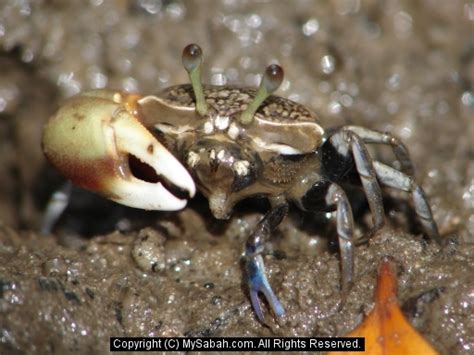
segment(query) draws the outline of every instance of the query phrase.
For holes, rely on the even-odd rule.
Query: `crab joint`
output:
[[[53,166],[78,186],[91,190],[119,203],[127,206],[150,210],[179,210],[187,204],[186,198],[194,196],[196,188],[191,176],[181,164],[142,124],[137,118],[137,112],[140,108],[137,102],[138,96],[118,93],[106,90],[98,90],[84,93],[69,99],[47,123],[44,129],[42,141],[44,153]]]
[[[245,125],[252,123],[254,115],[260,106],[273,92],[277,90],[283,80],[284,74],[283,70],[278,64],[273,64],[268,66],[263,76],[258,90],[256,95],[254,99],[242,114],[240,118],[240,122]]]

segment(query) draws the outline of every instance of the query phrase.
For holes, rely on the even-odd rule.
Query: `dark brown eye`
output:
[[[200,47],[196,44],[189,44],[189,45],[185,47],[182,53],[182,59],[183,65],[188,72],[192,71],[200,65],[202,61],[202,51]]]
[[[204,94],[204,90],[201,81],[201,66],[203,57],[201,48],[196,44],[190,44],[183,49],[182,55],[182,59],[183,65],[188,73],[193,89],[195,95],[196,103],[196,109],[199,115],[203,116],[207,114],[208,109]]]
[[[272,93],[278,89],[278,88],[281,84],[283,80],[284,74],[282,67],[276,64],[272,64],[267,67],[264,74],[263,79],[263,83],[265,86],[266,90],[270,93]]]
[[[254,99],[245,110],[240,117],[239,121],[245,125],[250,125],[253,121],[255,112],[257,111],[259,107],[264,101],[267,98],[275,91],[277,90],[283,80],[284,74],[283,70],[280,66],[276,64],[272,64],[267,67],[264,73],[258,90]]]

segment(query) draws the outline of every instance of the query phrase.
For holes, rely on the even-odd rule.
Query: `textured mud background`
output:
[[[155,0],[119,1],[50,1],[6,0],[0,1],[0,244],[0,353],[29,353],[108,352],[108,336],[247,335],[344,335],[356,326],[370,310],[377,269],[382,257],[390,254],[398,268],[399,298],[408,319],[441,353],[468,354],[474,350],[474,34],[474,3],[470,1],[360,1],[356,0],[318,1],[175,1]],[[280,320],[267,313],[267,326],[258,323],[250,306],[240,260],[245,240],[267,206],[259,202],[245,204],[229,222],[213,221],[203,199],[198,198],[179,214],[147,213],[118,206],[81,191],[74,191],[73,202],[51,237],[38,236],[41,213],[50,194],[64,182],[43,160],[40,145],[41,126],[65,98],[88,88],[110,88],[151,93],[169,85],[188,82],[179,57],[184,46],[192,41],[202,45],[205,55],[204,81],[216,84],[258,84],[261,72],[269,62],[278,62],[286,69],[286,79],[278,93],[302,103],[319,113],[325,127],[350,123],[393,132],[409,146],[419,182],[425,187],[447,246],[439,247],[424,240],[405,194],[386,190],[387,227],[356,251],[356,283],[343,309],[339,311],[339,259],[335,249],[335,227],[323,216],[294,212],[273,236],[265,260],[272,285],[287,311]],[[353,196],[358,236],[367,231],[370,220],[364,200]],[[391,162],[392,157],[384,148],[373,152]]]

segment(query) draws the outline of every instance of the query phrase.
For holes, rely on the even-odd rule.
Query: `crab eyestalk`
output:
[[[276,64],[272,64],[266,68],[266,70],[263,76],[258,90],[256,95],[254,99],[242,114],[240,117],[240,122],[245,125],[248,125],[253,122],[254,116],[256,112],[262,103],[274,92],[278,89],[282,82],[284,77],[284,73],[282,68]]]
[[[206,115],[208,110],[207,104],[205,100],[203,87],[201,81],[202,50],[197,44],[190,44],[184,48],[182,55],[182,59],[183,65],[188,73],[192,85],[196,100],[196,109],[200,116]]]
[[[66,177],[70,179],[74,184],[98,193],[110,199],[127,206],[150,210],[177,210],[183,208],[195,192],[195,184],[187,171],[175,157],[157,140],[139,120],[140,103],[138,95],[124,94],[107,90],[99,90],[83,93],[68,100],[47,123],[44,129],[42,143],[44,152],[49,161]],[[137,175],[132,162],[146,173]]]

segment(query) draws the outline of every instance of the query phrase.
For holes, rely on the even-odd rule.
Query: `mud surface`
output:
[[[397,265],[400,303],[411,322],[441,353],[468,354],[474,350],[474,103],[474,3],[470,1],[370,1],[343,0],[331,2],[295,1],[256,2],[238,1],[26,1],[7,0],[0,3],[0,287],[0,353],[106,353],[110,336],[247,335],[342,335],[354,328],[371,309],[377,269],[383,256],[391,256]],[[287,312],[279,319],[266,312],[266,327],[258,322],[250,306],[240,258],[245,241],[267,206],[259,200],[238,207],[235,217],[224,223],[212,219],[204,199],[198,197],[180,213],[152,213],[124,208],[80,190],[73,190],[73,201],[51,237],[38,235],[42,212],[50,194],[64,182],[45,162],[40,147],[41,129],[46,119],[56,110],[61,100],[88,88],[110,88],[151,93],[169,85],[188,82],[180,57],[182,48],[191,41],[201,44],[205,55],[204,79],[207,83],[256,85],[267,63],[277,61],[285,68],[286,78],[278,93],[304,104],[318,113],[325,128],[349,123],[392,132],[407,144],[416,167],[416,178],[425,188],[446,245],[440,247],[423,238],[407,194],[386,190],[387,225],[366,244],[356,248],[356,283],[340,311],[339,261],[333,224],[322,215],[303,214],[295,209],[268,244],[265,262],[271,283]],[[371,225],[365,200],[353,195],[357,235],[362,236]],[[374,156],[390,163],[394,158],[387,149],[376,149]]]

